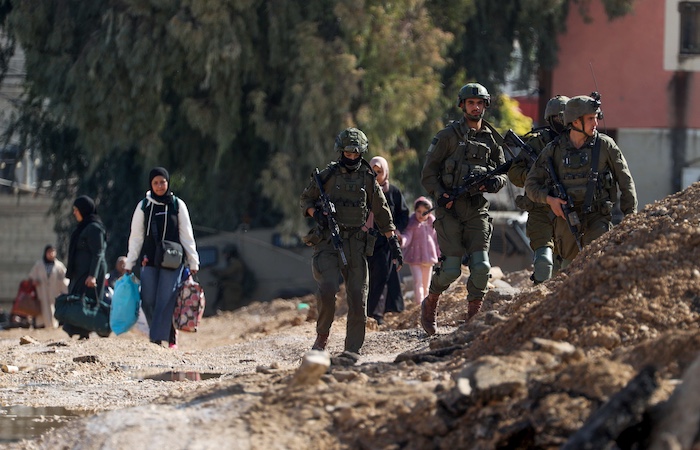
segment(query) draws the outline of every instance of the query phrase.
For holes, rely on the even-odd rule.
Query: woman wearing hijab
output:
[[[66,274],[66,266],[56,258],[56,248],[52,245],[47,245],[44,250],[43,254],[43,258],[37,261],[29,273],[29,277],[35,287],[41,307],[41,314],[34,318],[34,328],[44,328],[48,326],[54,328],[58,327],[58,323],[54,318],[55,302],[55,298],[60,295],[68,292]]]
[[[170,348],[177,348],[177,333],[172,324],[176,298],[176,292],[185,263],[189,266],[190,272],[195,275],[199,268],[199,259],[188,209],[184,201],[174,196],[170,189],[168,172],[163,166],[151,169],[149,176],[150,189],[136,207],[132,217],[126,265],[127,272],[131,272],[136,264],[141,265],[141,291],[142,305],[149,327],[149,335],[151,342],[161,345],[164,341],[168,343]],[[157,265],[157,250],[164,240],[179,243],[183,249],[185,258],[177,269],[169,269]]]
[[[379,233],[375,244],[373,255],[368,257],[369,273],[369,290],[367,304],[367,315],[374,318],[379,324],[383,323],[384,312],[400,312],[404,310],[404,305],[398,272],[393,264],[388,239]],[[377,182],[381,187],[391,211],[394,224],[396,228],[396,233],[399,237],[408,224],[409,210],[403,195],[398,187],[389,183],[389,169],[387,159],[378,156],[370,159],[370,165],[375,172]],[[367,228],[373,228],[373,217],[371,213],[367,223]],[[383,294],[386,288],[386,295]]]
[[[78,223],[70,238],[66,276],[70,281],[68,288],[69,294],[80,296],[84,293],[87,297],[97,301],[103,293],[105,275],[107,271],[107,266],[104,254],[106,246],[106,230],[97,212],[94,200],[87,196],[80,196],[73,202],[73,214]],[[88,339],[90,331],[73,325],[64,324],[63,328],[71,337],[76,334],[82,339]]]

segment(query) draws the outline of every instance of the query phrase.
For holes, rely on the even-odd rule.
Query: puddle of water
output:
[[[33,407],[18,405],[13,406],[0,406],[0,443],[6,443],[15,442],[25,439],[31,439],[37,437],[50,430],[64,425],[71,420],[80,417],[85,417],[92,413],[85,411],[74,411],[59,407]]]
[[[204,373],[193,371],[166,371],[168,372],[156,373],[158,374],[137,373],[133,375],[135,378],[144,380],[144,379],[160,381],[199,381],[221,377],[222,373]]]

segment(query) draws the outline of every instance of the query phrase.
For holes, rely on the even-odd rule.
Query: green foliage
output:
[[[502,134],[506,133],[511,128],[517,135],[523,135],[527,133],[532,129],[533,121],[532,119],[522,114],[517,101],[505,95],[501,94],[498,98],[500,116],[498,120],[493,122],[494,127]]]
[[[517,63],[522,68],[522,80],[529,80],[539,68],[552,68],[556,62],[556,33],[563,29],[570,2],[585,13],[588,0],[435,0],[377,0],[241,1],[205,0],[46,0],[39,2],[0,0],[0,25],[8,36],[0,49],[0,76],[17,39],[26,56],[26,95],[15,126],[9,131],[21,137],[23,147],[40,154],[46,163],[44,175],[53,181],[59,203],[85,193],[97,199],[101,215],[110,228],[111,257],[124,252],[129,218],[147,187],[146,174],[155,164],[167,167],[172,176],[171,188],[188,203],[195,225],[232,230],[244,222],[252,226],[275,226],[288,231],[300,230],[303,224],[297,200],[314,167],[322,167],[337,156],[333,150],[334,136],[346,126],[359,126],[369,137],[371,155],[385,155],[392,167],[392,179],[411,196],[421,195],[420,171],[427,146],[435,132],[460,114],[454,103],[458,89],[467,81],[480,80],[496,99],[506,73]],[[519,131],[527,124],[503,97],[490,111],[497,125]],[[605,0],[607,14],[616,15],[629,11],[634,0]],[[523,52],[522,61],[511,60],[516,38]]]

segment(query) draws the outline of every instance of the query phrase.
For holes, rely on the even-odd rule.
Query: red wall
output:
[[[552,75],[552,93],[570,96],[588,95],[595,90],[600,90],[605,120],[599,127],[611,129],[624,128],[666,128],[671,126],[673,114],[669,85],[674,73],[663,69],[664,21],[664,0],[636,0],[632,14],[609,22],[600,0],[592,0],[589,13],[593,20],[590,24],[584,22],[575,5],[571,3],[567,25],[567,32],[559,37],[559,63]],[[700,129],[700,116],[689,114],[687,118],[687,126]],[[693,103],[700,104],[700,94],[692,94],[698,99]],[[591,70],[591,64],[597,81],[596,88]]]

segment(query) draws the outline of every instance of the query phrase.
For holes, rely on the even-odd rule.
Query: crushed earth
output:
[[[13,329],[0,332],[0,363],[19,367],[18,373],[0,373],[0,403],[7,405],[56,406],[91,413],[33,439],[3,445],[13,449],[57,448],[104,449],[148,448],[331,449],[657,448],[662,449],[698,448],[700,362],[695,362],[700,346],[698,323],[700,316],[700,211],[700,183],[633,214],[583,251],[566,271],[544,284],[532,286],[525,271],[495,277],[480,314],[467,324],[460,321],[466,314],[464,283],[457,283],[440,298],[438,335],[428,338],[418,325],[419,309],[407,300],[405,313],[389,315],[381,327],[369,319],[367,338],[360,361],[355,365],[337,357],[317,382],[293,383],[295,373],[314,339],[314,299],[309,297],[258,304],[205,319],[198,333],[181,334],[179,350],[156,347],[137,329],[123,335],[76,342],[58,330]],[[342,352],[345,324],[342,294],[329,345],[332,357]],[[202,381],[158,381],[147,377],[164,373],[185,379],[199,373]],[[21,336],[30,336],[29,343],[20,344]]]

